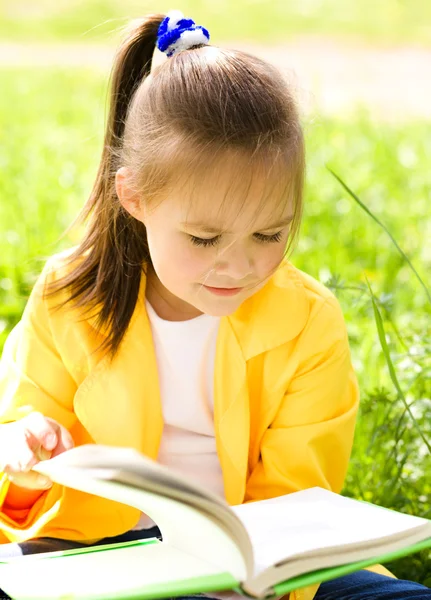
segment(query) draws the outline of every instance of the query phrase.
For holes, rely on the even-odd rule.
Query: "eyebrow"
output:
[[[209,233],[216,234],[226,233],[228,234],[232,233],[231,231],[221,230],[213,226],[206,224],[202,222],[191,222],[185,221],[180,224],[189,228],[196,229]],[[284,219],[271,225],[261,228],[260,231],[264,231],[278,228],[283,227],[287,225],[294,219],[294,214]]]

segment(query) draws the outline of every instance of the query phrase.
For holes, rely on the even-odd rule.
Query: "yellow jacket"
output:
[[[232,315],[221,319],[216,351],[214,385],[214,420],[217,449],[222,469],[227,501],[232,505],[281,495],[314,486],[341,492],[351,451],[359,396],[357,380],[352,367],[345,323],[338,301],[327,288],[285,260],[268,283]],[[142,278],[139,300],[118,355],[110,365],[108,357],[91,353],[100,343],[103,332],[96,337],[94,316],[85,318],[70,306],[55,312],[48,310],[59,298],[43,301],[41,291],[45,281],[51,281],[64,272],[64,253],[59,253],[48,261],[32,292],[22,317],[7,339],[0,365],[0,423],[11,421],[37,410],[61,423],[71,432],[76,445],[92,443],[132,447],[156,460],[163,426],[156,360],[149,323],[145,308],[145,277]],[[28,511],[15,520],[0,511],[0,543],[25,540],[37,536],[47,536],[78,540],[98,539],[119,534],[133,527],[140,516],[137,509],[54,484]],[[318,586],[312,586],[291,594],[291,600],[312,600]]]

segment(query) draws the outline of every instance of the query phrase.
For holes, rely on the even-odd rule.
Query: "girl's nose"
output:
[[[216,265],[216,272],[221,275],[230,280],[232,284],[239,283],[253,273],[253,258],[244,249],[236,248],[233,245],[232,248],[224,250],[218,258]]]

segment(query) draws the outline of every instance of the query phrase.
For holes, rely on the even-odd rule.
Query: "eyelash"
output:
[[[206,247],[215,246],[219,240],[220,236],[215,236],[217,237],[207,239],[194,236],[190,235],[190,239],[194,245]],[[281,241],[282,236],[282,232],[279,232],[270,236],[258,233],[254,234],[259,241],[263,243],[277,243]]]

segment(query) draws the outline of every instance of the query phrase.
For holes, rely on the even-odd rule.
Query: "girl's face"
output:
[[[186,320],[203,313],[215,316],[223,316],[231,314],[247,299],[264,286],[282,260],[286,246],[293,212],[291,207],[282,207],[275,212],[268,201],[256,217],[258,194],[254,199],[252,191],[239,211],[234,200],[223,203],[223,223],[219,216],[220,198],[224,197],[217,188],[205,189],[205,197],[191,204],[186,194],[172,195],[150,209],[138,203],[125,186],[124,172],[122,167],[116,177],[117,193],[123,206],[146,226],[149,249],[154,270],[150,270],[147,277],[147,298],[161,317],[170,320]]]

